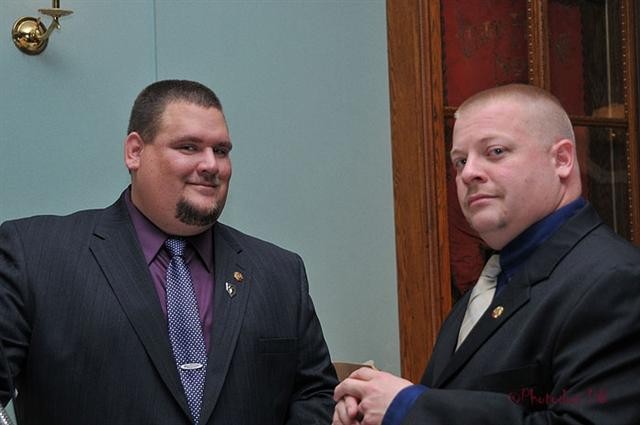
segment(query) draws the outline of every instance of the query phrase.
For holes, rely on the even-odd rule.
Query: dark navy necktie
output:
[[[198,312],[198,307],[190,271],[184,258],[186,243],[184,239],[169,238],[165,241],[165,246],[171,256],[166,275],[166,295],[169,335],[177,367],[192,416],[194,424],[198,424],[206,373],[206,348]]]

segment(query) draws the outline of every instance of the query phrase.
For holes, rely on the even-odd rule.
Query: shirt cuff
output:
[[[400,425],[418,397],[424,393],[429,388],[422,385],[412,385],[400,391],[392,401],[383,418],[382,425]]]

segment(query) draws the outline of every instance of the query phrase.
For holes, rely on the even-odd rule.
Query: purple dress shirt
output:
[[[195,293],[197,299],[200,320],[208,353],[210,348],[210,340],[213,318],[214,271],[213,264],[213,239],[212,228],[200,234],[186,238],[187,242],[185,259],[191,272]],[[165,240],[170,236],[157,227],[137,209],[132,202],[129,188],[125,196],[125,202],[143,252],[165,318],[167,317],[166,300],[166,272],[170,257],[164,245]]]

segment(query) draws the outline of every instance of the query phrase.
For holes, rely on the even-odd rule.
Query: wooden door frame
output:
[[[402,376],[416,383],[421,377],[443,319],[451,306],[451,283],[447,213],[446,168],[448,161],[444,146],[444,119],[440,30],[440,1],[406,0],[387,0],[389,66],[391,101],[391,127],[397,261],[401,364]]]

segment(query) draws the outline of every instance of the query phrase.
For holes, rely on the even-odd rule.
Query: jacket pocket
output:
[[[542,371],[539,364],[532,364],[521,367],[505,370],[480,377],[477,381],[477,386],[479,390],[505,393],[509,393],[524,388],[532,388],[539,387]]]
[[[260,338],[258,342],[258,347],[259,353],[264,354],[283,354],[292,353],[296,351],[296,346],[297,338]]]
[[[544,409],[548,403],[545,396],[545,389],[544,373],[542,368],[538,363],[516,368],[510,369],[482,376],[478,380],[475,386],[478,390],[496,392],[507,394],[513,402],[522,406],[530,410],[537,410]]]

